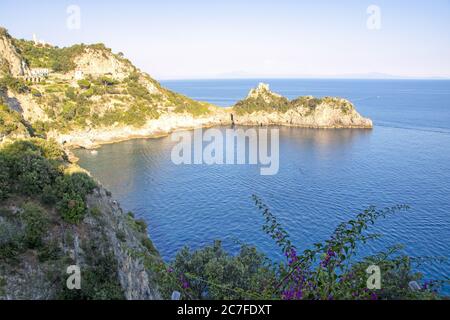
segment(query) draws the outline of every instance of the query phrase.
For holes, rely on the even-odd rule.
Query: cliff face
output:
[[[138,229],[136,222],[133,217],[123,212],[119,204],[109,196],[107,191],[102,188],[98,188],[93,194],[88,196],[88,208],[98,208],[99,216],[88,218],[84,221],[91,233],[78,235],[81,241],[90,242],[103,243],[100,241],[96,241],[95,238],[99,238],[98,230],[102,230],[101,235],[106,235],[103,242],[105,246],[103,249],[112,251],[117,263],[118,280],[123,290],[125,298],[131,300],[149,300],[161,299],[158,289],[156,276],[154,272],[150,269],[148,264],[158,265],[163,263],[158,253],[154,247],[148,248],[143,245],[144,241],[149,242],[146,229]],[[79,247],[73,250],[82,258],[83,254]]]
[[[159,274],[160,270],[165,270],[164,264],[147,235],[147,226],[144,221],[135,219],[133,213],[124,213],[119,205],[104,188],[89,177],[85,171],[67,161],[67,156],[57,144],[42,139],[35,138],[26,140],[18,140],[0,145],[0,299],[125,299],[140,300],[161,298],[158,287]],[[68,288],[66,282],[69,276],[66,269],[71,266],[78,266],[80,270],[81,288],[72,290]]]
[[[22,117],[16,112],[12,110],[8,107],[0,103],[0,143],[1,145],[4,141],[25,138],[29,138],[30,136],[28,129],[23,121]]]
[[[48,211],[48,218],[52,220],[51,232],[46,237],[46,242],[49,249],[59,253],[59,257],[45,262],[43,256],[50,254],[45,249],[29,250],[14,257],[14,261],[3,261],[0,253],[0,278],[1,282],[0,299],[16,300],[21,299],[61,299],[70,298],[70,293],[77,297],[77,290],[68,293],[66,286],[66,280],[68,276],[66,272],[68,266],[75,265],[80,266],[82,286],[90,286],[98,280],[91,277],[101,271],[92,271],[94,267],[100,267],[110,273],[108,286],[116,286],[117,290],[114,296],[108,294],[96,296],[100,299],[107,298],[129,299],[136,300],[161,299],[157,286],[154,273],[144,264],[146,259],[155,264],[161,263],[157,251],[151,252],[142,245],[142,241],[147,235],[134,229],[133,221],[123,212],[118,204],[107,195],[104,189],[100,187],[88,199],[88,207],[95,210],[95,214],[90,214],[78,225],[63,224],[53,212]],[[0,228],[3,233],[0,237],[0,243],[13,235],[8,234],[22,226],[14,222],[23,210],[23,203],[16,199],[0,203]],[[90,289],[105,290],[98,286],[94,286]]]
[[[15,77],[22,76],[29,73],[29,68],[24,64],[22,59],[18,53],[16,49],[12,43],[11,38],[4,28],[0,28],[0,73],[8,73]]]
[[[239,101],[233,108],[232,112],[236,114],[234,123],[242,125],[280,125],[304,127],[319,128],[372,128],[372,121],[361,116],[350,102],[344,99],[329,97],[318,99],[310,96],[300,97],[291,101],[269,90],[269,86],[265,84],[260,84],[256,89],[252,89],[246,99]]]
[[[108,75],[117,80],[123,80],[130,75],[130,73],[135,69],[130,65],[119,59],[110,52],[91,48],[86,48],[83,53],[76,57],[75,57],[74,61],[77,71],[81,71],[86,77],[90,76],[95,77],[101,75]]]
[[[50,132],[47,136],[68,147],[81,147],[89,149],[97,148],[102,144],[124,141],[130,139],[154,137],[164,136],[174,131],[179,130],[216,126],[219,125],[231,125],[230,114],[228,111],[222,111],[218,110],[216,113],[209,115],[196,117],[189,114],[182,115],[174,113],[169,113],[161,115],[158,119],[150,119],[143,127],[139,128],[131,126],[120,126],[106,127],[94,129],[86,129],[68,133]]]

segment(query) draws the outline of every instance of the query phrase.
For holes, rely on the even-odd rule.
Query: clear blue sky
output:
[[[0,25],[6,27],[14,37],[31,39],[34,32],[40,38],[55,45],[62,46],[78,43],[92,43],[103,42],[117,52],[121,51],[139,67],[158,79],[179,78],[257,77],[294,77],[311,76],[358,75],[376,72],[402,76],[427,77],[450,77],[450,0],[419,1],[415,0],[370,0],[314,1],[284,0],[272,1],[216,0],[110,1],[0,0]],[[73,4],[81,8],[81,30],[70,30],[66,27],[67,7]],[[371,4],[378,5],[381,10],[381,29],[375,31],[367,29],[366,22],[369,16],[366,11]]]

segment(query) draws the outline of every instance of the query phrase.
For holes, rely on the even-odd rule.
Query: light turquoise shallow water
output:
[[[364,253],[368,253],[396,243],[405,243],[407,253],[416,256],[450,256],[450,81],[379,81],[357,80],[266,80],[274,90],[291,98],[301,95],[348,97],[362,114],[374,119],[374,130],[323,130],[292,128],[280,128],[280,171],[275,176],[260,176],[258,166],[211,166],[201,165],[175,166],[169,158],[174,143],[170,138],[135,140],[101,147],[97,156],[81,149],[76,152],[82,165],[107,187],[126,209],[147,220],[151,238],[165,259],[171,259],[184,244],[196,248],[221,238],[228,250],[235,251],[238,247],[237,240],[253,244],[273,258],[279,258],[278,250],[272,242],[261,230],[263,220],[251,201],[251,194],[257,194],[265,201],[290,233],[295,244],[301,249],[326,238],[338,224],[370,205],[384,207],[399,204],[409,204],[412,208],[409,213],[393,216],[380,222],[373,231],[386,235],[372,244]],[[234,80],[206,81],[170,81],[162,84],[197,99],[206,100],[221,105],[230,105],[247,94],[249,89],[257,84],[257,80]],[[450,275],[450,263],[432,264],[421,267],[428,278],[440,279]]]

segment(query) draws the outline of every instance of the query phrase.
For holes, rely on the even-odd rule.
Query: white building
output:
[[[83,71],[79,70],[76,70],[74,75],[74,79],[76,80],[80,80],[84,79],[84,75]]]
[[[36,46],[44,46],[48,45],[45,41],[41,40],[38,40],[36,34],[33,34],[33,39],[35,47]]]
[[[33,68],[30,70],[32,78],[33,77],[47,77],[49,75],[50,71],[49,69],[45,68]]]

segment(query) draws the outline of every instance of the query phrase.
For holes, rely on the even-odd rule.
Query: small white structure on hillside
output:
[[[50,71],[48,68],[32,68],[23,76],[26,81],[33,82],[40,82],[45,79],[49,75]]]
[[[31,76],[34,77],[47,77],[49,75],[50,71],[48,68],[32,68],[31,71]]]
[[[33,34],[33,41],[35,46],[45,46],[49,45],[44,41],[42,40],[38,40],[36,34]]]
[[[76,80],[80,80],[84,79],[84,74],[82,70],[76,70],[74,74],[74,79]]]

